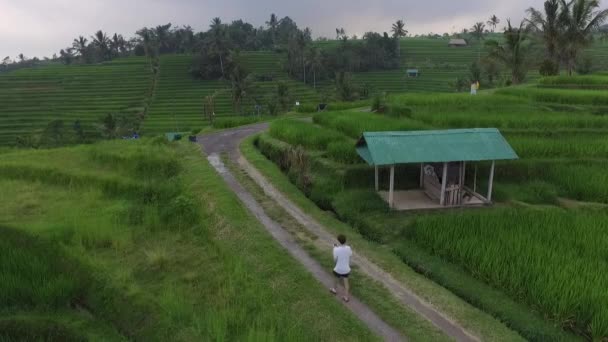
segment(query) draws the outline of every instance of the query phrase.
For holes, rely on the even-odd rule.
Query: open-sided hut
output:
[[[389,191],[380,193],[388,202],[392,209],[407,210],[487,205],[492,203],[492,195],[495,165],[495,161],[519,159],[517,155],[498,130],[494,128],[467,129],[397,132],[371,132],[363,134],[356,146],[358,154],[370,165],[375,167],[375,181],[376,191],[380,191],[379,186],[379,173],[381,168],[390,168]],[[395,192],[394,187],[395,167],[404,164],[420,164],[420,190],[401,191]],[[475,171],[472,188],[466,185],[467,165],[479,162],[487,162],[491,164],[486,196],[477,192],[477,173]]]

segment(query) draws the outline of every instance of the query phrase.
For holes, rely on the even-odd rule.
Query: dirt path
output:
[[[261,206],[248,191],[247,192],[221,161],[220,153],[228,153],[235,161],[239,158],[238,145],[243,138],[260,131],[267,129],[268,124],[260,124],[252,126],[203,136],[198,139],[208,155],[207,159],[238,197],[263,225],[272,236],[320,282],[327,288],[331,287],[333,282],[333,276],[309,255],[295,240],[293,236],[266,214]],[[353,296],[349,303],[343,304],[372,330],[386,341],[405,341],[406,339],[381,319],[368,307]],[[337,296],[338,301],[342,302]]]
[[[319,223],[300,209],[263,177],[261,173],[250,164],[240,153],[238,147],[241,140],[251,135],[266,130],[269,125],[265,123],[227,131],[201,137],[200,142],[207,153],[210,161],[246,205],[266,227],[274,237],[311,271],[323,284],[328,285],[331,281],[331,275],[302,250],[285,230],[267,216],[261,207],[253,198],[236,180],[223,165],[219,157],[219,153],[229,153],[231,159],[238,163],[265,192],[270,197],[299,223],[318,238],[320,242],[326,245],[328,249],[333,245],[335,237],[331,234]],[[357,265],[361,272],[378,281],[406,306],[428,320],[444,333],[458,341],[479,341],[479,339],[468,332],[462,327],[416,295],[408,288],[363,255],[355,254],[352,262]],[[381,327],[395,331],[383,322],[368,308],[357,301],[356,305],[348,305],[373,331],[383,331]],[[368,320],[369,314],[373,315],[373,320]]]

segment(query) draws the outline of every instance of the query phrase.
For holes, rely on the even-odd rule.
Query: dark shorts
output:
[[[334,271],[333,270],[333,274],[338,278],[348,278],[350,274],[351,273],[344,274],[340,274]]]

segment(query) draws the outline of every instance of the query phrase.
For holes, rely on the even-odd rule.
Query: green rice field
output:
[[[608,93],[585,85],[601,85],[605,81],[602,76],[544,78],[539,84],[482,93],[475,97],[465,94],[406,94],[389,96],[387,114],[350,111],[338,111],[315,114],[313,123],[284,120],[273,123],[269,132],[260,136],[257,142],[258,150],[280,166],[300,189],[321,208],[333,211],[370,240],[388,247],[406,263],[486,311],[498,317],[529,340],[604,340],[608,338],[608,296],[605,290],[608,237],[608,181],[606,170],[608,166],[608,116],[604,115]],[[367,166],[353,153],[355,140],[365,131],[417,130],[465,127],[498,127],[521,158],[517,161],[498,163],[495,188],[495,208],[442,212],[390,213],[386,205],[373,191],[373,169]],[[398,189],[417,188],[418,167],[398,167],[396,179]],[[487,188],[488,164],[478,163],[479,187],[483,192]],[[380,180],[382,188],[387,186],[387,176],[382,174]],[[298,155],[297,163],[291,160]]]

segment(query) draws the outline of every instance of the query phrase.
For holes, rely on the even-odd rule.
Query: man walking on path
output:
[[[345,295],[341,298],[346,302],[350,301],[349,300],[349,276],[351,271],[350,264],[350,258],[352,255],[352,251],[350,246],[346,245],[346,237],[342,234],[338,236],[339,245],[334,244],[333,254],[335,265],[333,272],[335,276],[334,287],[330,289],[330,293],[336,294],[340,279],[343,279],[345,291]]]

